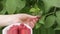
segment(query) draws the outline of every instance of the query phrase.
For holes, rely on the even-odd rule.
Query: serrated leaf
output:
[[[51,7],[55,6],[56,7],[60,7],[60,0],[43,0],[43,1],[45,5],[45,9],[47,13]]]
[[[57,17],[56,20],[59,26],[60,24],[60,11],[57,11],[56,14]]]
[[[16,10],[17,5],[15,4],[17,4],[16,1],[18,0],[6,0],[6,10],[7,10],[9,14],[13,14]]]
[[[48,16],[45,21],[45,27],[48,28],[52,26],[54,24],[55,20],[55,16],[51,15],[52,16]]]

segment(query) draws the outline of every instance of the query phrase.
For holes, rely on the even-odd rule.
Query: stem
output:
[[[55,6],[54,10],[55,11],[45,15],[46,16],[47,15],[54,14],[55,16],[56,8]]]
[[[49,15],[54,13],[56,12],[53,12],[51,13],[45,15]]]

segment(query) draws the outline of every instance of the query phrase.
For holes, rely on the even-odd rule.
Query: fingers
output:
[[[27,23],[32,29],[34,27],[37,22],[39,18],[36,16],[35,17],[33,16],[29,18],[24,22]]]
[[[32,28],[34,27],[34,25],[31,21],[30,23],[25,23],[28,25]]]
[[[20,19],[22,23],[25,23],[29,25],[29,27],[30,25],[32,29],[40,17],[38,16],[34,16],[26,14],[22,14],[19,16],[19,20]]]
[[[27,23],[32,29],[34,26],[38,20],[38,19],[39,18],[36,17],[28,19]]]

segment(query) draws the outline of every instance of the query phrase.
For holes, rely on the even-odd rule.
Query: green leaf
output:
[[[45,24],[44,19],[45,21],[45,16],[42,16],[42,17],[39,21],[40,24]]]
[[[26,3],[26,0],[17,0],[17,5],[16,3],[17,7],[17,12],[18,12],[25,7]]]
[[[6,3],[6,10],[7,10],[9,14],[12,14],[16,12],[14,11],[16,11],[20,12],[18,11],[25,7],[26,1],[27,0],[7,0]]]
[[[0,13],[1,14],[5,14],[6,13],[6,9],[3,9]]]
[[[60,0],[43,0],[43,1],[45,4],[45,11],[48,12],[51,7],[55,6],[56,7],[60,7]]]
[[[5,14],[6,12],[6,0],[2,0],[1,2],[2,4],[2,8],[0,12],[0,14]],[[1,7],[1,6],[0,5],[0,7]]]
[[[32,8],[31,7],[30,12],[36,12],[36,8]]]
[[[56,30],[60,30],[60,11],[57,11],[56,14],[57,18],[56,16],[56,20],[58,25],[55,29]]]
[[[56,20],[59,26],[60,24],[60,11],[57,11],[56,14],[57,17]]]
[[[26,3],[26,0],[17,0],[17,6],[20,10],[25,7]]]
[[[54,24],[55,20],[55,16],[51,15],[52,16],[48,16],[45,21],[45,27],[48,28],[52,26]]]
[[[9,14],[13,14],[16,10],[17,5],[15,4],[17,4],[16,1],[18,0],[6,0],[6,10],[7,10]]]
[[[53,30],[60,30],[60,25],[59,25]]]
[[[37,23],[35,27],[36,29],[40,28],[41,24],[39,23]]]

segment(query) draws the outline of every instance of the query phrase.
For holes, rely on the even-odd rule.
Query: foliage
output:
[[[33,33],[36,34],[55,34],[55,30],[60,30],[60,0],[0,0],[0,14],[14,14],[21,13],[25,13],[33,15],[40,16],[40,18],[35,27],[33,30],[34,30]],[[0,32],[2,29],[4,28],[0,28]]]

